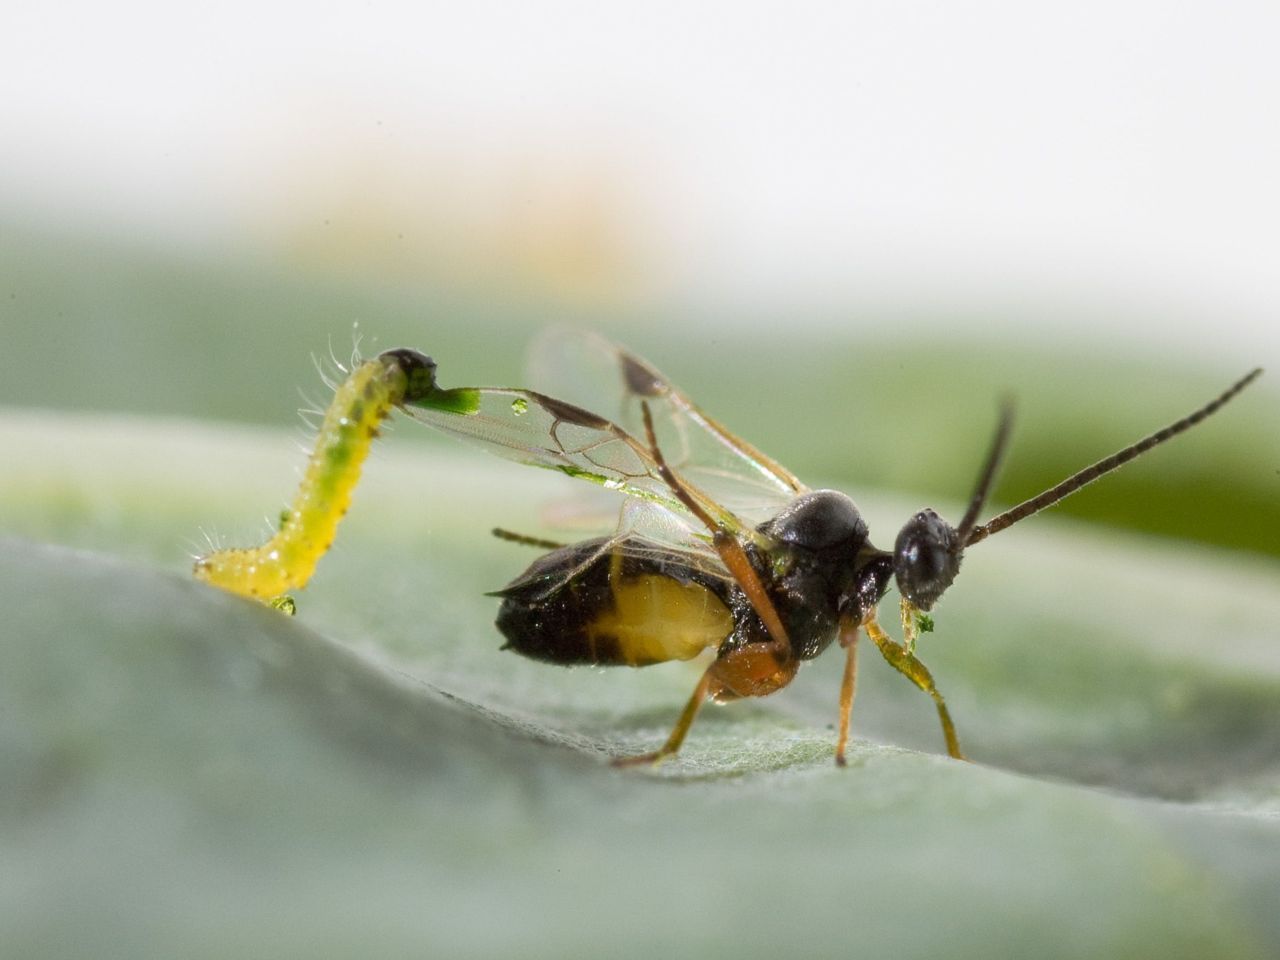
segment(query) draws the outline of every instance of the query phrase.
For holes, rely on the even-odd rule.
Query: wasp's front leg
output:
[[[956,759],[967,759],[961,751],[955,729],[944,699],[938,690],[930,672],[914,653],[895,641],[881,628],[872,616],[863,623],[868,635],[877,646],[885,660],[934,700],[942,727],[949,755]]]

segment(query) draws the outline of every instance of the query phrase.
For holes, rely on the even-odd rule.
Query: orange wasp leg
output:
[[[931,696],[935,703],[946,742],[949,755],[956,759],[967,760],[960,748],[954,726],[944,700],[937,688],[929,670],[914,654],[893,640],[878,624],[872,615],[865,621],[864,626],[869,636],[889,664],[914,683],[917,687]]]
[[[674,754],[678,751],[703,703],[707,698],[713,679],[710,668],[703,675],[665,743],[659,750],[639,755],[612,759],[612,765],[619,767],[652,764],[656,764],[666,757]]]
[[[713,545],[770,634],[770,642],[749,644],[718,659],[707,668],[664,746],[652,753],[612,761],[618,766],[657,762],[677,752],[703,702],[709,698],[724,700],[766,695],[788,685],[800,664],[792,659],[789,638],[777,612],[740,542],[717,522],[697,500],[666,462],[657,441],[649,405],[641,403],[647,442],[661,478],[677,498],[713,533]]]
[[[850,731],[851,711],[856,691],[857,675],[857,653],[858,627],[842,621],[840,632],[839,641],[846,651],[846,661],[841,685],[839,705],[839,730],[834,762],[839,766],[846,766],[846,748]]]

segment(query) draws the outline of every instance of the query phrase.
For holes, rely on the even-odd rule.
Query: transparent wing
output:
[[[710,543],[710,535],[698,526],[687,513],[670,510],[655,501],[630,499],[625,502],[614,533],[597,541],[594,549],[575,558],[574,564],[557,571],[556,577],[547,579],[543,573],[532,568],[505,588],[503,592],[518,588],[527,589],[536,581],[537,589],[533,596],[548,598],[606,554],[618,553],[625,558],[635,558],[651,564],[660,563],[672,570],[683,568],[703,582],[718,580],[731,585],[733,578]]]
[[[531,376],[557,394],[612,418],[631,434],[642,437],[641,401],[649,403],[663,456],[677,473],[752,526],[773,517],[785,504],[807,488],[794,474],[709,416],[648,362],[602,336],[589,332],[555,327],[537,339],[530,351]]]
[[[686,507],[671,493],[646,445],[616,423],[580,407],[533,391],[513,388],[466,387],[434,390],[421,399],[405,403],[401,409],[409,416],[510,460],[560,471],[665,507],[669,511],[687,515]],[[754,535],[733,513],[690,482],[689,492],[704,511],[725,529],[741,535]]]
[[[670,560],[674,557],[708,575],[731,583],[733,579],[711,542],[711,534],[685,511],[676,512],[652,501],[628,500],[622,509],[615,538],[622,543],[625,555],[643,558]]]

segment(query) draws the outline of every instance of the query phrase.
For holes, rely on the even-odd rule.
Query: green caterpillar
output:
[[[195,578],[228,591],[270,603],[290,590],[303,587],[312,576],[318,562],[331,545],[339,523],[347,511],[364,462],[382,421],[397,407],[435,392],[434,362],[416,351],[395,349],[358,365],[337,389],[323,421],[305,474],[290,507],[283,514],[278,532],[260,547],[223,549],[199,558],[194,565]]]

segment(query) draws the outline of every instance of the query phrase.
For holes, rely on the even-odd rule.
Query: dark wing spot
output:
[[[534,399],[549,413],[560,421],[593,429],[607,429],[610,422],[598,415],[569,403],[540,394],[529,393],[530,397]]]
[[[623,376],[629,391],[639,396],[648,397],[663,396],[667,391],[667,384],[657,372],[638,359],[623,352],[620,356]]]

